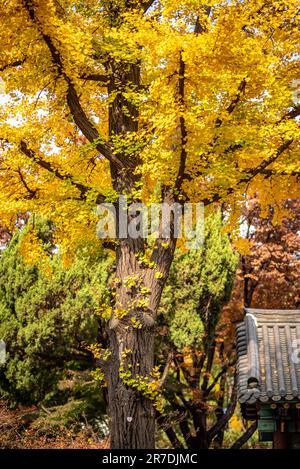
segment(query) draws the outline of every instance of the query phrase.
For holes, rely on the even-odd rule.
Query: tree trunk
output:
[[[160,249],[156,249],[156,264],[164,272],[163,279],[156,279],[153,268],[146,267],[138,261],[137,254],[144,253],[144,242],[141,238],[137,239],[119,239],[117,251],[116,293],[115,310],[109,324],[108,330],[110,345],[109,370],[107,374],[111,440],[111,447],[115,449],[149,449],[154,448],[155,424],[155,411],[154,407],[155,395],[151,390],[150,384],[153,380],[152,374],[154,363],[154,343],[156,315],[164,283],[168,273],[176,243],[172,243],[171,252],[162,247],[163,251],[159,256]]]
[[[109,322],[108,329],[110,348],[109,362],[106,368],[110,420],[111,448],[146,449],[154,448],[155,414],[153,405],[155,396],[151,389],[152,374],[154,363],[154,343],[156,316],[163,287],[168,275],[176,244],[176,240],[170,240],[169,248],[162,247],[161,242],[167,240],[158,238],[149,264],[140,261],[139,257],[145,255],[145,243],[143,238],[134,239],[129,236],[125,239],[121,238],[119,230],[120,225],[119,214],[117,209],[116,235],[118,239],[116,249],[116,292],[114,313]],[[111,176],[114,189],[119,196],[131,195],[140,177],[136,171],[140,161],[137,151],[128,148],[129,136],[134,136],[138,130],[139,109],[135,102],[128,98],[128,90],[136,91],[140,89],[140,64],[115,61],[111,59],[106,64],[109,79],[108,94],[113,97],[109,107],[109,134],[113,147],[116,140],[118,157],[125,165],[121,168],[111,163]],[[110,9],[112,25],[117,26],[123,21],[118,9]],[[132,222],[133,215],[127,213],[128,222]],[[168,194],[164,194],[162,199],[166,201]],[[159,279],[154,273],[159,271]]]
[[[290,435],[286,432],[282,432],[278,431],[273,433],[273,449],[289,449],[290,447]]]
[[[108,385],[109,408],[111,423],[110,427],[111,435],[111,448],[116,449],[149,449],[154,448],[155,420],[154,408],[151,400],[144,396],[141,392],[127,384],[120,376],[120,368],[122,361],[122,352],[127,349],[131,351],[130,356],[126,361],[126,370],[130,370],[133,379],[136,379],[137,375],[148,377],[153,367],[153,332],[143,329],[134,329],[130,328],[128,331],[119,329],[111,334],[111,345],[113,352],[112,363]]]
[[[207,436],[207,414],[206,410],[202,409],[204,410],[200,413],[199,423],[199,427],[197,433],[197,449],[207,449],[209,448],[209,444]]]
[[[109,410],[111,422],[111,447],[125,449],[154,448],[154,429],[155,421],[153,405],[150,399],[146,398],[142,391],[137,388],[139,379],[147,380],[153,368],[154,360],[154,334],[153,329],[154,319],[150,318],[147,325],[144,319],[142,310],[138,306],[138,302],[141,298],[140,289],[145,274],[136,257],[136,253],[142,253],[144,248],[142,239],[125,239],[120,241],[117,250],[116,293],[115,310],[109,324],[110,354],[110,366],[108,378],[108,388]]]

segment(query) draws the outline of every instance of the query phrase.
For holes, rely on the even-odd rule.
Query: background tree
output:
[[[108,297],[107,283],[112,270],[112,260],[99,249],[96,254],[90,251],[89,246],[82,247],[70,269],[63,267],[58,253],[54,258],[53,229],[51,224],[33,216],[22,232],[17,232],[1,255],[0,262],[0,337],[6,342],[7,358],[6,363],[0,367],[0,397],[7,399],[12,403],[23,403],[30,404],[42,401],[49,392],[54,394],[60,381],[71,371],[92,369],[96,365],[90,344],[103,342],[103,326],[99,310]],[[38,240],[43,244],[43,252],[48,252],[49,258],[46,272],[25,263],[21,253],[28,234],[34,223]],[[45,267],[45,259],[41,259],[41,264]]]
[[[300,248],[299,225],[299,199],[287,199],[283,204],[285,209],[282,213],[283,218],[274,217],[274,211],[271,206],[263,207],[257,196],[248,201],[241,219],[241,229],[245,237],[250,243],[248,252],[240,256],[234,287],[230,301],[223,309],[219,325],[226,339],[224,353],[230,356],[235,354],[235,325],[243,319],[244,307],[275,309],[299,309],[299,272],[300,265],[299,252]],[[254,432],[255,426],[248,427],[244,424],[245,432],[233,446],[235,448],[244,443]]]
[[[234,332],[235,324],[243,319],[243,306],[256,308],[277,309],[299,309],[299,273],[300,264],[299,253],[300,249],[299,224],[299,199],[287,199],[284,203],[285,210],[282,214],[282,219],[274,219],[274,209],[270,206],[263,208],[260,203],[259,196],[250,199],[241,219],[241,229],[246,240],[250,243],[246,251],[240,258],[231,299],[224,309],[221,318],[228,333],[233,338],[227,342],[234,346]]]
[[[178,252],[175,256],[166,288],[163,295],[161,309],[165,323],[162,330],[162,335],[158,345],[159,357],[168,356],[165,394],[167,401],[167,418],[161,415],[158,420],[165,430],[173,446],[178,447],[183,445],[190,449],[208,448],[214,440],[223,438],[221,434],[233,413],[236,405],[236,393],[235,385],[226,398],[226,377],[228,372],[233,370],[234,359],[224,353],[224,332],[217,327],[223,306],[230,300],[238,257],[231,247],[227,234],[222,232],[223,226],[220,211],[206,218],[204,243],[201,249],[182,253]],[[180,422],[175,426],[174,421]]]
[[[235,351],[235,324],[243,319],[243,306],[263,308],[299,308],[299,253],[300,249],[299,226],[299,200],[288,199],[284,204],[288,218],[274,219],[274,210],[269,206],[264,214],[257,198],[250,199],[240,221],[243,235],[251,243],[249,254],[239,255],[239,267],[234,273],[234,254],[225,234],[221,235],[222,222],[218,216],[209,218],[206,225],[206,240],[202,251],[176,254],[162,301],[163,324],[158,349],[161,362],[166,362],[165,372],[167,407],[169,414],[159,416],[158,421],[174,447],[186,446],[190,448],[196,448],[222,445],[225,429],[236,408],[236,396],[234,387]],[[211,315],[210,320],[204,319],[200,312],[211,306],[208,294],[204,294],[207,285],[214,290],[213,299],[218,302],[224,294],[224,298],[220,302],[221,313]],[[238,448],[253,434],[256,428],[255,424],[245,428],[245,432],[232,447]],[[209,348],[206,339],[210,328],[214,347]],[[232,286],[235,279],[235,287],[232,295],[228,293]],[[198,413],[203,419],[192,417]]]
[[[232,208],[231,219],[235,220],[245,200],[245,193],[259,190],[262,197],[280,207],[281,199],[297,194],[298,123],[299,107],[295,101],[293,85],[297,70],[299,33],[296,23],[298,8],[296,0],[277,2],[226,2],[117,0],[108,1],[90,0],[15,0],[1,4],[1,74],[6,93],[2,100],[0,134],[2,148],[0,183],[2,220],[10,228],[15,225],[16,214],[28,211],[42,213],[56,225],[56,240],[67,258],[83,238],[95,243],[95,204],[107,199],[116,201],[120,195],[129,195],[133,200],[174,202],[201,201],[206,205],[226,199]],[[155,325],[159,303],[172,261],[176,243],[173,234],[165,240],[161,225],[156,241],[147,245],[144,239],[119,239],[116,245],[116,299],[109,328],[110,356],[102,362],[108,384],[113,448],[150,448],[154,446],[154,412],[152,399]],[[157,178],[161,182],[160,190],[155,189]],[[138,285],[133,285],[133,279],[139,279]]]
[[[251,249],[248,255],[241,258],[241,275],[244,286],[244,300],[245,306],[287,309],[297,309],[300,304],[300,287],[299,283],[300,269],[300,199],[287,199],[284,204],[286,217],[278,220],[274,219],[274,211],[272,207],[267,207],[264,212],[258,200],[254,198],[245,210],[245,221],[248,238],[251,244]]]

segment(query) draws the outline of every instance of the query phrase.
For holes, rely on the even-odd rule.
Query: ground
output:
[[[109,441],[107,438],[101,441],[91,429],[85,426],[81,430],[63,427],[63,425],[47,432],[44,427],[39,427],[36,423],[35,417],[39,410],[37,406],[25,407],[19,407],[11,410],[5,401],[0,401],[0,449],[65,449],[69,448],[78,449],[102,449],[109,448]]]

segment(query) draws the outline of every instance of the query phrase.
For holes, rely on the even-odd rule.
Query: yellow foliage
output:
[[[182,183],[185,199],[208,203],[215,200],[229,202],[234,209],[229,221],[230,231],[236,225],[246,194],[258,193],[264,209],[271,203],[276,209],[274,222],[280,222],[282,200],[300,195],[296,176],[299,172],[299,120],[288,113],[300,106],[297,91],[297,69],[299,62],[298,2],[294,0],[271,1],[260,5],[256,0],[240,2],[225,2],[190,0],[159,0],[146,13],[141,7],[142,2],[129,2],[134,6],[129,9],[124,1],[64,0],[10,0],[0,5],[0,80],[0,139],[1,171],[0,175],[1,219],[5,225],[13,227],[16,213],[34,211],[50,217],[55,222],[57,241],[62,247],[65,263],[71,262],[73,252],[83,239],[96,242],[95,231],[96,216],[93,210],[99,194],[109,198],[112,194],[112,181],[107,152],[126,161],[132,157],[135,162],[133,172],[142,185],[134,187],[134,196],[149,202],[157,200],[157,184],[175,187],[182,151],[186,152],[185,178]],[[123,103],[119,110],[133,122],[138,119],[138,125],[116,132],[110,129],[109,112],[121,99]],[[126,73],[133,66],[140,68],[141,86],[137,86]],[[180,101],[178,94],[180,78],[184,80],[184,98]],[[187,134],[186,141],[182,142],[181,127],[183,120]],[[179,74],[179,60],[184,62],[184,74]],[[245,252],[245,242],[240,240],[235,243]],[[109,7],[111,3],[118,12],[117,20]],[[130,113],[132,106],[139,112],[134,119]]]
[[[241,432],[242,432],[243,428],[241,421],[239,419],[236,415],[233,415],[230,420],[229,422],[230,428],[231,428],[236,431]]]
[[[51,277],[52,271],[50,261],[50,257],[44,249],[42,243],[33,227],[28,232],[23,235],[20,245],[19,250],[25,261],[29,265],[38,267],[47,277]]]
[[[236,239],[235,239],[233,243],[234,246],[240,254],[245,255],[243,256],[249,255],[251,247],[251,242],[247,239],[240,237]]]

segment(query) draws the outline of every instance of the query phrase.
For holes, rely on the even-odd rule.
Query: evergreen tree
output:
[[[237,261],[237,256],[233,251],[227,235],[222,233],[222,222],[221,215],[219,212],[205,218],[205,234],[202,248],[185,252],[177,252],[170,272],[170,276],[162,298],[161,311],[165,316],[170,328],[170,338],[173,344],[181,351],[184,347],[199,347],[203,342],[204,336],[211,340],[223,305],[230,299]]]
[[[6,363],[0,367],[0,395],[14,402],[35,402],[43,399],[46,393],[55,389],[67,369],[79,370],[94,367],[94,358],[87,346],[99,340],[103,332],[99,311],[101,302],[105,300],[108,294],[107,284],[110,273],[111,259],[103,251],[91,252],[88,245],[82,247],[71,267],[63,268],[59,253],[54,256],[55,248],[52,238],[53,228],[49,222],[38,219],[35,223],[35,229],[44,249],[49,255],[50,275],[46,275],[38,266],[26,264],[20,251],[24,237],[29,233],[31,220],[22,232],[16,233],[7,247],[2,253],[0,260],[0,338],[6,342],[7,356]]]
[[[230,300],[238,258],[231,246],[227,234],[222,231],[223,227],[221,213],[217,212],[205,217],[205,229],[203,246],[197,250],[190,250],[185,253],[177,252],[171,270],[162,300],[161,309],[164,324],[161,331],[163,339],[159,340],[158,355],[162,363],[168,355],[167,364],[169,369],[165,385],[164,395],[167,401],[167,408],[173,424],[161,415],[159,419],[174,447],[181,447],[183,442],[184,446],[195,449],[209,447],[215,437],[219,437],[231,415],[226,419],[224,409],[227,404],[224,399],[225,374],[230,368],[223,346],[222,333],[217,327],[222,308]],[[208,419],[208,401],[214,409],[215,417]],[[174,425],[178,418],[179,424]]]

